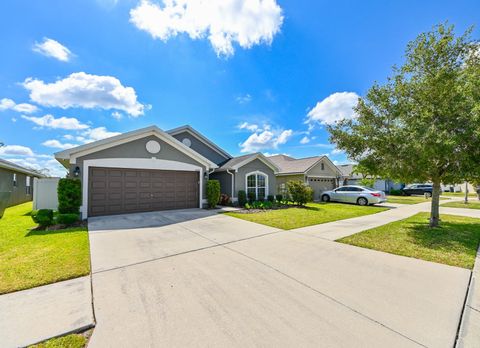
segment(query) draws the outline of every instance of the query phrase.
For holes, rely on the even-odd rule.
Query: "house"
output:
[[[206,182],[208,178],[215,178],[221,182],[222,192],[229,193],[233,196],[241,189],[255,193],[257,199],[275,193],[277,166],[260,153],[237,157],[233,157],[188,125],[165,132],[154,125],[129,132],[55,153],[55,157],[69,172],[69,176],[79,178],[82,183],[82,217],[149,211],[203,207],[206,203]]]
[[[355,164],[344,164],[337,166],[342,173],[342,185],[360,185],[360,181],[365,177],[361,174],[354,172],[354,168]],[[386,192],[391,192],[389,191],[393,189],[397,190],[401,189],[406,185],[399,183],[397,183],[391,180],[387,179],[376,179],[373,186],[374,189]],[[366,178],[373,178],[367,175]]]
[[[317,156],[297,159],[286,155],[274,155],[267,158],[280,169],[276,175],[277,188],[279,192],[285,192],[286,188],[286,183],[291,180],[299,180],[310,186],[313,190],[314,194],[314,200],[320,200],[322,192],[333,189],[339,185],[339,180],[342,174],[335,164],[326,156]]]
[[[30,201],[32,200],[33,194],[33,178],[37,177],[38,179],[45,176],[31,169],[29,169],[0,158],[0,206],[7,207]]]

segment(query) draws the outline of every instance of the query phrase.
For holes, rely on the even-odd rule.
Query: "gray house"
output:
[[[275,174],[278,168],[260,153],[234,158],[188,125],[165,132],[155,126],[151,126],[55,153],[55,158],[68,170],[70,176],[79,178],[82,182],[82,205],[81,209],[83,217],[161,210],[203,207],[206,203],[206,181],[210,178],[219,179],[222,184],[222,192],[235,194],[240,189],[255,193],[258,198],[274,193],[276,184]]]
[[[360,181],[362,180],[363,176],[362,174],[354,172],[354,164],[343,164],[338,166],[342,173],[343,185],[360,185]],[[390,190],[395,189],[397,190],[402,188],[406,185],[400,184],[402,183],[397,183],[389,179],[377,178],[374,183],[373,187],[374,189],[386,192],[390,192]],[[366,176],[366,178],[373,178],[370,176]]]
[[[33,178],[37,177],[38,178],[45,176],[35,171],[18,165],[0,158],[0,211],[2,206],[3,208],[15,205],[29,201],[31,201],[33,196]]]

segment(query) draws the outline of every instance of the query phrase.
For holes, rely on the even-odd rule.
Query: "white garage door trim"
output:
[[[89,167],[127,168],[138,169],[176,170],[191,171],[199,171],[199,176],[200,180],[199,187],[199,208],[202,208],[203,186],[203,173],[204,171],[202,167],[187,163],[175,161],[166,160],[151,158],[152,159],[144,158],[108,158],[106,159],[98,159],[86,160],[83,162],[82,191],[82,205],[81,210],[83,219],[88,218],[88,194]]]

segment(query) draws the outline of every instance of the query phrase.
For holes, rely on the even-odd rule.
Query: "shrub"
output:
[[[283,200],[283,196],[282,194],[278,194],[274,197],[276,197],[276,201],[279,203],[281,203]]]
[[[78,214],[81,203],[81,184],[80,180],[76,179],[69,178],[65,178],[59,180],[57,191],[58,195],[58,210],[60,214],[70,214],[68,213]]]
[[[376,180],[374,179],[376,178],[362,178],[359,182],[360,185],[363,186],[369,187],[373,188]]]
[[[219,203],[220,205],[225,206],[226,206],[231,204],[231,200],[229,195],[227,194],[222,193],[220,196]]]
[[[39,225],[41,227],[45,227],[49,226],[53,224],[53,216],[54,218],[53,210],[49,209],[39,209],[41,210],[32,211],[31,216],[33,221]]]
[[[247,210],[251,209],[251,207],[249,203],[245,203],[244,206],[246,210],[247,208]]]
[[[208,207],[211,208],[215,208],[215,207],[219,201],[220,197],[220,182],[217,180],[208,180],[207,183],[207,189],[206,187],[207,195]]]
[[[287,186],[289,195],[293,203],[297,203],[299,205],[304,205],[308,202],[313,200],[313,192],[312,188],[306,185],[301,181],[288,181]]]
[[[248,199],[249,203],[251,203],[255,201],[256,200],[256,196],[254,192],[249,192],[248,195]]]
[[[247,202],[246,192],[243,190],[239,190],[238,193],[238,205],[244,207]]]
[[[403,194],[402,190],[392,189],[391,189],[389,193],[391,195],[397,196],[401,196]]]
[[[268,200],[264,202],[263,203],[263,209],[271,209],[273,205],[272,201]]]
[[[69,225],[79,221],[79,214],[69,213],[65,214],[58,214],[56,217],[56,221],[58,224],[62,224]]]
[[[267,201],[272,202],[274,202],[275,199],[273,195],[268,195],[267,197]]]

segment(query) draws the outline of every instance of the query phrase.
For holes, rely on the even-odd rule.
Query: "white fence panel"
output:
[[[49,209],[58,210],[58,200],[57,189],[60,178],[34,178],[33,191],[33,210],[44,209]]]

